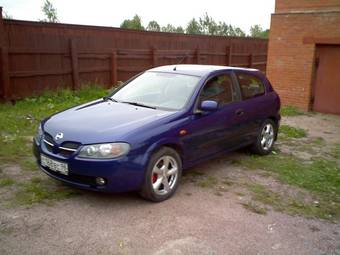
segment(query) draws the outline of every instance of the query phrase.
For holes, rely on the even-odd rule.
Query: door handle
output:
[[[244,114],[244,110],[242,109],[237,109],[235,112],[236,115],[238,116],[242,116]]]

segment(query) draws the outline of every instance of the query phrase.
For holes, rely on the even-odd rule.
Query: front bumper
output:
[[[144,174],[146,167],[146,162],[142,161],[142,156],[134,155],[136,156],[127,155],[120,158],[107,160],[83,159],[78,158],[74,155],[67,158],[52,153],[45,148],[44,144],[37,145],[34,139],[33,141],[33,152],[36,158],[37,163],[42,171],[53,178],[78,188],[97,191],[108,192],[124,192],[138,190],[140,189],[144,179]],[[68,164],[69,171],[69,175],[64,175],[53,171],[41,165],[40,155],[42,154],[46,155],[48,157]],[[106,179],[106,185],[97,185],[95,179],[97,176]]]

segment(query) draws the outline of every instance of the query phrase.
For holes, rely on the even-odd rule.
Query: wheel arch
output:
[[[146,152],[144,160],[148,163],[151,157],[155,152],[159,150],[163,147],[168,147],[176,151],[179,155],[183,165],[184,161],[184,151],[183,144],[177,139],[163,139],[151,145]]]

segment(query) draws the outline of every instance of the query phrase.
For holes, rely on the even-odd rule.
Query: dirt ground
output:
[[[224,178],[252,179],[261,182],[276,182],[272,178],[258,174],[262,171],[247,171],[231,162],[242,152],[238,152],[223,156],[192,169],[184,177],[178,190],[173,198],[162,203],[151,203],[143,200],[133,193],[112,195],[81,191],[79,195],[51,204],[41,203],[28,207],[0,207],[0,254],[159,254],[306,254],[340,254],[340,224],[322,220],[293,216],[271,210],[265,215],[246,210],[242,204],[246,197],[242,195],[237,185],[219,187],[219,193],[215,188],[203,187],[192,181],[190,173],[201,172],[219,179]],[[303,116],[284,118],[282,123],[306,129],[310,137],[321,137],[328,143],[340,142],[340,117],[319,114],[311,116]],[[308,160],[309,155],[307,151],[300,157]],[[282,150],[288,149],[281,145]]]

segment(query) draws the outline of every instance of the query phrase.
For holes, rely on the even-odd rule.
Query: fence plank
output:
[[[201,58],[200,53],[201,55],[200,50],[200,49],[197,48],[196,51],[195,60],[196,58],[196,64],[199,64],[200,62],[200,56]]]
[[[226,64],[227,66],[231,66],[232,56],[232,46],[230,45],[226,47]]]
[[[76,43],[74,39],[70,39],[70,52],[71,58],[72,76],[72,89],[75,90],[79,88],[79,78],[78,61],[78,56],[77,52]]]
[[[249,55],[249,62],[248,67],[251,68],[253,64],[253,55],[251,52]]]
[[[155,67],[157,66],[158,58],[158,54],[156,48],[154,48],[156,47],[152,48],[152,66]]]
[[[117,75],[118,72],[116,71],[118,70],[117,63],[117,52],[115,51],[113,51],[111,55],[111,85],[113,86],[117,85],[118,76]]]
[[[11,94],[10,82],[9,71],[9,59],[6,36],[3,20],[2,13],[2,7],[0,7],[0,62],[1,66],[0,75],[1,75],[0,80],[0,91],[4,99],[11,99],[12,95]]]
[[[10,83],[9,70],[9,66],[8,53],[7,48],[3,47],[1,47],[1,83],[3,98],[7,100],[7,99],[11,99],[12,95],[11,92]]]

